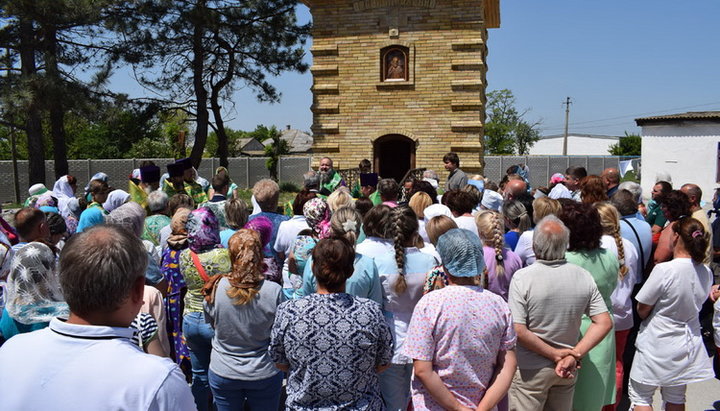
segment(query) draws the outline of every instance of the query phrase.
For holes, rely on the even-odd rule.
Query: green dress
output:
[[[601,342],[589,352],[587,356],[582,360],[582,365],[577,375],[573,405],[573,409],[579,411],[599,411],[604,405],[615,403],[615,383],[615,334],[613,328]],[[611,295],[615,288],[617,283],[619,264],[615,255],[604,249],[599,248],[591,251],[575,251],[566,253],[567,262],[577,265],[590,272],[612,317],[612,310]],[[580,332],[583,337],[591,323],[589,316],[583,315]]]

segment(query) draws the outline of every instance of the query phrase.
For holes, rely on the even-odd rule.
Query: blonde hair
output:
[[[344,206],[336,210],[336,211],[332,216],[330,221],[332,233],[336,237],[344,237],[354,246],[357,240],[358,234],[360,230],[362,222],[362,218],[357,210],[351,206]]]
[[[270,179],[260,179],[254,186],[252,191],[255,199],[263,212],[276,212],[279,196],[279,192],[280,190],[278,184],[274,181]]]
[[[438,238],[445,233],[451,229],[458,227],[455,221],[449,217],[443,215],[439,215],[434,217],[428,221],[425,228],[428,235],[428,237],[433,245],[437,245]]]
[[[601,202],[594,204],[594,206],[600,215],[603,234],[614,236],[618,252],[618,259],[620,264],[619,273],[619,278],[623,279],[628,272],[628,268],[625,262],[625,253],[622,238],[620,234],[620,225],[619,221],[620,217],[619,213],[613,205],[607,202]]]
[[[424,218],[424,210],[432,204],[432,200],[430,196],[426,193],[421,191],[417,191],[410,199],[408,205],[415,213],[419,219]]]
[[[331,214],[342,207],[347,206],[354,206],[353,200],[351,195],[346,187],[340,187],[329,195],[326,200]]]
[[[475,218],[476,225],[481,239],[483,240],[484,245],[490,246],[495,249],[496,269],[496,277],[503,277],[505,273],[503,258],[504,238],[504,223],[501,215],[497,211],[488,210],[478,214]]]
[[[555,199],[552,199],[548,197],[541,197],[536,199],[532,202],[533,212],[533,221],[538,222],[548,215],[555,215],[557,216],[562,208],[560,202]]]

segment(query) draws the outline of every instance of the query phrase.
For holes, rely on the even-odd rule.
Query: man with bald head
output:
[[[521,179],[510,179],[506,184],[504,190],[504,196],[506,200],[513,200],[523,193],[527,192],[527,184]]]
[[[607,195],[609,199],[617,192],[620,181],[620,175],[619,171],[615,168],[607,168],[602,172],[601,176],[607,188]]]
[[[687,183],[682,186],[680,190],[687,195],[690,201],[691,205],[690,211],[692,212],[692,217],[700,221],[706,231],[710,236],[706,253],[706,257],[704,261],[705,264],[709,264],[712,260],[712,246],[713,242],[712,237],[713,232],[708,219],[707,215],[700,205],[702,194],[702,190],[697,184]]]

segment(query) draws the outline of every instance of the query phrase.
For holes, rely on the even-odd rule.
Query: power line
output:
[[[580,122],[571,123],[570,126],[593,123],[614,120],[626,118],[631,118],[646,115],[663,113],[667,112],[687,109],[699,107],[709,106],[713,105],[720,104],[720,101],[717,102],[707,103],[689,106],[667,109],[649,112],[639,113],[620,116],[612,117],[601,119],[584,121]],[[561,129],[565,126],[552,126],[545,129]]]

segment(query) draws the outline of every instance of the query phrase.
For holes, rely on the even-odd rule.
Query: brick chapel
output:
[[[312,73],[313,77],[313,166],[317,166],[324,155],[333,158],[336,169],[353,168],[364,158],[371,160],[375,171],[382,176],[400,179],[412,168],[426,168],[435,170],[444,178],[446,172],[442,166],[442,156],[449,151],[456,151],[461,159],[461,168],[467,172],[483,172],[483,130],[486,78],[487,28],[498,28],[500,23],[499,0],[304,0],[313,17]]]

